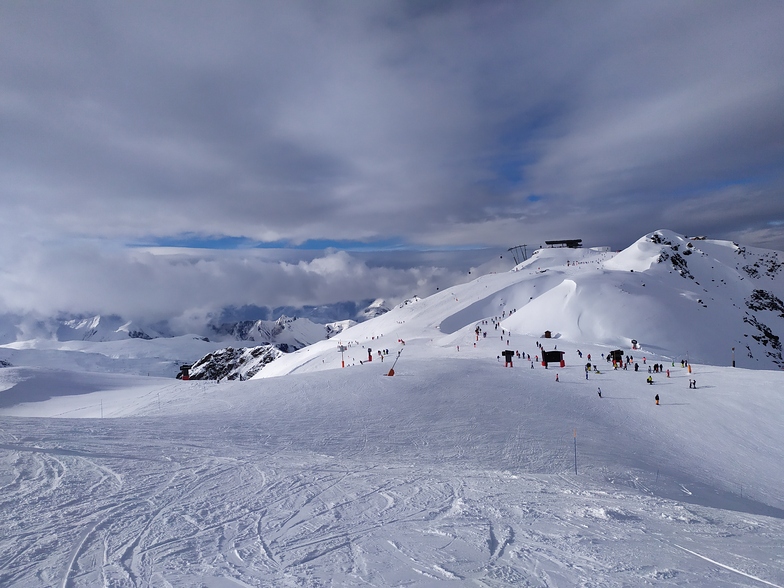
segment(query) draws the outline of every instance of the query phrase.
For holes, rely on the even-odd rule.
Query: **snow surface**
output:
[[[624,252],[545,250],[509,273],[489,275],[421,300],[413,300],[343,333],[345,370],[334,338],[273,361],[253,381],[216,383],[146,376],[145,362],[156,366],[155,353],[125,346],[110,374],[105,359],[79,366],[75,358],[100,354],[42,348],[0,350],[16,367],[0,369],[0,586],[204,586],[210,588],[256,586],[784,586],[784,426],[784,374],[781,370],[732,368],[725,348],[717,361],[681,366],[686,350],[681,337],[690,330],[702,336],[688,341],[690,357],[712,357],[710,341],[740,326],[705,319],[702,304],[671,305],[676,284],[686,293],[696,290],[691,278],[671,274],[648,238]],[[536,356],[538,342],[565,352],[566,367],[517,360],[507,369],[498,355],[507,348]],[[711,289],[708,308],[747,298],[746,285],[721,277],[728,285]],[[600,356],[617,347],[634,357],[641,371],[613,369]],[[709,263],[739,255],[734,244],[696,243]],[[654,385],[645,383],[650,363],[662,363],[671,374],[653,374]],[[689,271],[701,282],[709,281],[707,269],[689,259]],[[601,372],[584,375],[588,352]],[[636,333],[644,348],[632,351],[627,343]],[[193,339],[178,338],[168,344],[193,345]],[[543,327],[552,330],[555,339],[542,339]],[[748,367],[761,367],[754,357],[744,359]],[[489,334],[475,338],[476,325]]]

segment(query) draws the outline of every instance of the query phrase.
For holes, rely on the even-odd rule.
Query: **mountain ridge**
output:
[[[384,316],[350,327],[340,337],[364,344],[383,335],[386,340],[421,341],[447,348],[472,345],[476,326],[487,320],[497,321],[499,330],[516,336],[543,337],[547,330],[552,336],[575,344],[596,343],[608,348],[632,349],[635,345],[670,361],[682,358],[701,363],[727,366],[732,360],[745,367],[759,369],[784,369],[780,337],[784,330],[784,253],[742,246],[729,241],[691,238],[663,229],[649,233],[618,253],[592,249],[542,248],[508,273],[486,275],[406,305],[399,305]],[[299,370],[328,369],[336,367],[332,343],[318,343],[275,362],[258,376],[277,375]],[[417,316],[417,324],[426,324],[424,333],[406,327]]]

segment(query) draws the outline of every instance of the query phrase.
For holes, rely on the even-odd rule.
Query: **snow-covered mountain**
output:
[[[139,325],[115,315],[103,316],[99,315],[91,316],[41,317],[33,315],[5,314],[0,316],[0,344],[37,339],[51,339],[59,341],[94,341],[98,342],[120,340],[131,338],[149,339],[161,336],[155,329]]]
[[[35,332],[40,336],[11,341],[0,346],[0,362],[18,366],[50,366],[78,364],[83,369],[94,371],[114,371],[172,377],[179,373],[181,364],[199,363],[202,367],[195,377],[201,379],[214,372],[231,379],[254,373],[273,358],[335,335],[356,322],[350,321],[325,325],[314,323],[307,319],[294,319],[283,317],[276,321],[256,321],[225,326],[224,330],[211,332],[209,337],[191,334],[173,337],[149,336],[156,331],[138,329],[116,317],[94,317],[89,319],[65,320],[43,324]],[[227,343],[231,343],[230,351],[226,351]],[[244,348],[251,348],[246,354]],[[220,365],[225,359],[227,365]]]
[[[689,238],[663,229],[644,236],[624,250],[616,253],[598,249],[545,248],[536,251],[531,257],[508,273],[481,276],[472,282],[447,289],[427,298],[408,300],[382,316],[347,329],[340,337],[346,340],[364,341],[384,335],[385,342],[423,337],[408,325],[415,319],[416,329],[425,321],[427,335],[444,344],[461,341],[490,317],[498,321],[500,332],[540,337],[548,330],[554,338],[577,343],[594,343],[610,348],[631,349],[633,345],[665,357],[726,366],[734,360],[737,366],[761,369],[784,369],[781,338],[784,334],[784,253],[742,246],[732,242]],[[269,375],[304,369],[324,369],[336,366],[332,342],[323,342],[303,350],[270,368]],[[311,358],[307,367],[300,365],[300,356]]]
[[[130,321],[116,315],[42,317],[31,314],[0,314],[0,344],[13,343],[38,339],[50,339],[56,341],[92,341],[96,342],[119,341],[134,338],[149,340],[155,338],[167,336],[156,328]]]
[[[211,317],[211,324],[216,325],[261,320],[275,320],[282,316],[306,318],[316,323],[325,324],[345,320],[362,321],[369,308],[375,306],[382,307],[387,304],[382,300],[365,299],[357,301],[348,301],[319,305],[289,306],[280,306],[274,307],[251,305],[236,307],[226,307]]]
[[[274,321],[246,321],[221,325],[220,327],[214,327],[210,339],[224,341],[231,340],[255,342],[269,344],[275,343],[289,347],[293,350],[298,349],[315,342],[332,336],[341,330],[332,325],[324,325],[315,323],[307,319],[290,318],[284,316]]]
[[[192,337],[82,341],[31,340],[0,346],[0,359],[14,365],[0,369],[0,507],[11,516],[0,517],[0,585],[5,586],[454,586],[687,586],[692,587],[783,586],[784,480],[784,377],[775,351],[782,320],[779,253],[655,231],[622,251],[544,249],[510,272],[488,275],[425,298],[412,297],[379,317],[353,325],[335,337],[280,356],[252,377],[247,360],[241,381],[180,381],[172,377],[172,359],[224,355],[213,367],[237,366],[246,354],[265,362],[264,352]],[[642,371],[615,369],[604,360],[616,348],[640,364]],[[543,367],[536,356],[557,347],[565,362]],[[521,352],[508,369],[500,354],[507,349]],[[731,346],[736,346],[738,368],[731,367]],[[667,369],[649,374],[653,363]],[[594,369],[583,369],[590,354]]]
[[[363,321],[372,319],[387,313],[390,309],[386,301],[382,299],[377,299],[360,312],[357,317]]]
[[[285,353],[291,352],[338,333],[342,329],[332,325],[319,325],[307,319],[282,317],[275,321],[243,321],[216,327],[213,338],[222,341],[232,338],[239,342],[258,342],[263,344],[250,347],[227,347],[211,352],[193,363],[189,373],[190,379],[199,380],[203,379],[218,380],[225,379],[232,380],[252,377],[267,364]]]
[[[129,338],[136,338],[148,340],[161,336],[161,334],[149,328],[138,326],[117,316],[97,316],[79,319],[68,319],[60,321],[56,331],[56,338],[60,341],[69,341],[76,340],[101,342],[123,340]]]
[[[214,339],[225,341],[230,337],[239,342],[259,342],[263,345],[239,348],[229,347],[214,351],[199,359],[192,365],[189,375],[191,379],[232,380],[252,377],[266,365],[283,354],[295,351],[318,341],[334,336],[355,323],[351,321],[322,325],[314,323],[307,319],[282,317],[275,321],[245,321],[222,326],[215,329]]]
[[[227,341],[233,340],[242,341],[276,343],[285,344],[292,348],[300,348],[322,338],[331,338],[351,326],[381,315],[389,311],[387,303],[381,299],[377,299],[362,307],[347,302],[324,306],[295,308],[291,307],[281,307],[273,310],[278,318],[274,320],[265,319],[224,321],[219,324],[210,324],[203,330],[211,339]]]

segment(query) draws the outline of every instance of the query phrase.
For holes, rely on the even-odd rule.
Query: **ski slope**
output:
[[[509,273],[489,275],[421,300],[415,300],[343,332],[345,370],[335,340],[318,343],[270,364],[254,380],[217,383],[145,376],[138,358],[116,358],[118,370],[133,365],[136,374],[68,369],[69,354],[48,367],[36,365],[0,369],[0,586],[205,586],[211,588],[243,586],[784,586],[784,426],[784,372],[699,362],[682,368],[677,337],[653,339],[654,327],[636,326],[643,350],[621,347],[641,368],[614,370],[601,356],[634,336],[617,322],[600,337],[587,315],[597,312],[595,290],[615,297],[615,283],[631,291],[633,274],[644,273],[641,255],[634,255],[635,273],[616,255],[584,251],[576,266],[550,251]],[[508,369],[498,357],[505,348],[536,356],[538,342],[565,352],[565,367],[518,360]],[[714,325],[672,310],[691,329],[712,337]],[[653,374],[654,384],[645,383],[651,363],[661,363],[671,374]],[[551,326],[555,339],[542,339],[536,319]],[[563,316],[583,305],[579,328]],[[647,317],[647,298],[629,307]],[[583,370],[589,352],[600,373]],[[385,376],[399,352],[394,377]],[[475,338],[476,322],[489,334]],[[711,354],[695,347],[689,355]]]

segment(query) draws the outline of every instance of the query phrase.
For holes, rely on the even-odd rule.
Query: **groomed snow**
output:
[[[13,367],[0,370],[0,586],[204,586],[212,588],[243,586],[784,586],[784,426],[784,372],[694,362],[691,373],[672,352],[679,343],[663,336],[654,348],[622,349],[639,363],[640,371],[613,369],[601,357],[631,334],[608,331],[603,341],[581,339],[600,328],[587,322],[596,276],[606,272],[605,296],[633,283],[601,265],[613,255],[586,251],[575,266],[534,259],[514,272],[488,276],[402,307],[343,332],[345,370],[334,338],[275,361],[251,381],[217,383],[68,370],[65,359],[55,367]],[[536,341],[565,352],[566,367],[516,360],[511,369],[497,356],[506,348],[537,356]],[[524,329],[536,317],[544,323],[562,321],[549,341]],[[671,372],[646,383],[650,363],[661,363]],[[526,312],[538,288],[554,302]],[[583,305],[578,329],[560,315]],[[713,327],[674,312],[708,337]],[[601,371],[584,376],[588,352]],[[636,312],[646,312],[646,299],[637,299]],[[476,320],[488,334],[475,339]],[[394,377],[386,376],[399,351]],[[381,363],[376,350],[389,349]]]

